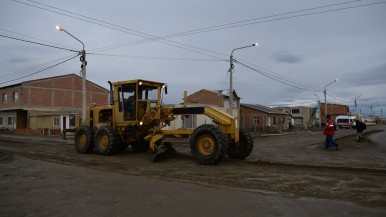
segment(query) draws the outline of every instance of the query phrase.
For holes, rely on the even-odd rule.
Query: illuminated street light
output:
[[[327,110],[328,112],[327,107],[326,100],[327,90],[327,86],[328,86],[338,81],[338,79],[335,79],[335,80],[331,82],[326,85],[325,85],[323,93],[324,93],[324,97],[325,107],[325,112],[324,116],[328,115],[327,114]]]
[[[69,35],[75,39],[82,44],[83,48],[80,54],[81,54],[81,58],[80,59],[82,63],[81,67],[82,81],[82,122],[83,126],[85,124],[86,114],[86,102],[87,98],[86,91],[86,67],[87,63],[86,58],[85,46],[84,43],[77,38],[61,27],[57,25],[55,28],[60,31],[62,31]]]
[[[354,98],[355,108],[355,113],[357,113],[357,100],[359,97],[364,95],[364,93],[362,93],[362,94]],[[361,112],[360,111],[360,113],[361,113]]]
[[[230,81],[229,100],[229,114],[232,115],[233,103],[233,67],[234,69],[233,60],[234,62],[233,56],[233,52],[236,50],[242,49],[255,46],[257,47],[258,45],[258,43],[254,43],[254,44],[247,46],[236,48],[232,50],[230,57],[230,66],[229,70],[230,76]]]

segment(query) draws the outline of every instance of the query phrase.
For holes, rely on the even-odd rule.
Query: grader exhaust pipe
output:
[[[110,86],[110,88],[109,97],[110,95],[109,99],[110,97],[109,101],[109,105],[114,105],[114,100],[113,95],[114,97],[113,91],[113,87],[111,81],[108,81],[108,82]]]

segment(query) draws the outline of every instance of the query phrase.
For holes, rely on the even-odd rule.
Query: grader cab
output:
[[[154,155],[153,160],[157,160],[162,155],[173,149],[170,142],[163,142],[167,138],[190,138],[190,147],[193,157],[201,164],[217,164],[227,153],[229,157],[237,159],[244,159],[250,154],[253,148],[253,140],[249,132],[239,129],[237,119],[213,107],[190,107],[186,106],[186,99],[184,105],[178,106],[164,106],[162,103],[163,94],[167,94],[167,88],[166,84],[157,82],[142,80],[130,80],[114,83],[109,82],[110,86],[110,105],[106,106],[91,107],[87,109],[85,124],[77,129],[75,135],[75,147],[78,152],[83,153],[88,153],[94,150],[101,155],[111,155],[121,150],[125,150],[130,145],[135,152],[144,152],[150,150]],[[181,116],[187,116],[189,115],[205,115],[212,119],[213,123],[201,125],[195,129],[166,129],[170,122]]]

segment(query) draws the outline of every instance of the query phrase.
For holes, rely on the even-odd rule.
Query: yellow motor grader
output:
[[[170,142],[162,142],[167,138],[190,138],[190,148],[193,156],[199,164],[217,164],[227,154],[230,158],[239,159],[244,159],[250,154],[253,148],[253,140],[249,132],[238,128],[238,119],[210,106],[200,107],[192,107],[186,106],[186,92],[183,106],[164,106],[162,102],[163,94],[167,94],[167,87],[165,83],[142,80],[130,80],[111,83],[109,80],[110,88],[110,101],[109,105],[103,106],[94,106],[87,109],[85,124],[77,129],[75,135],[75,147],[78,152],[83,153],[89,153],[94,150],[101,155],[110,155],[115,153],[120,150],[125,150],[130,145],[135,152],[145,152],[149,150],[154,154],[153,160],[155,160],[160,156],[172,149]],[[193,129],[168,129],[168,124],[179,116],[198,115],[200,114],[205,115],[212,119],[213,124],[205,124]]]

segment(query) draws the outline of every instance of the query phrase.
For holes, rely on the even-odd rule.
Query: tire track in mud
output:
[[[72,146],[63,144],[51,144],[23,142],[17,142],[1,141],[0,154],[1,163],[7,163],[15,155],[38,160],[89,168],[97,170],[119,173],[128,175],[143,176],[166,180],[193,183],[214,188],[226,188],[239,189],[245,191],[273,194],[279,194],[289,197],[311,197],[347,201],[371,207],[385,207],[386,201],[386,171],[380,169],[360,168],[294,164],[263,161],[240,161],[227,158],[217,166],[205,166],[196,164],[191,156],[183,153],[172,159],[157,163],[151,163],[151,154],[135,153],[128,151],[115,156],[101,156],[94,154],[77,154]]]

